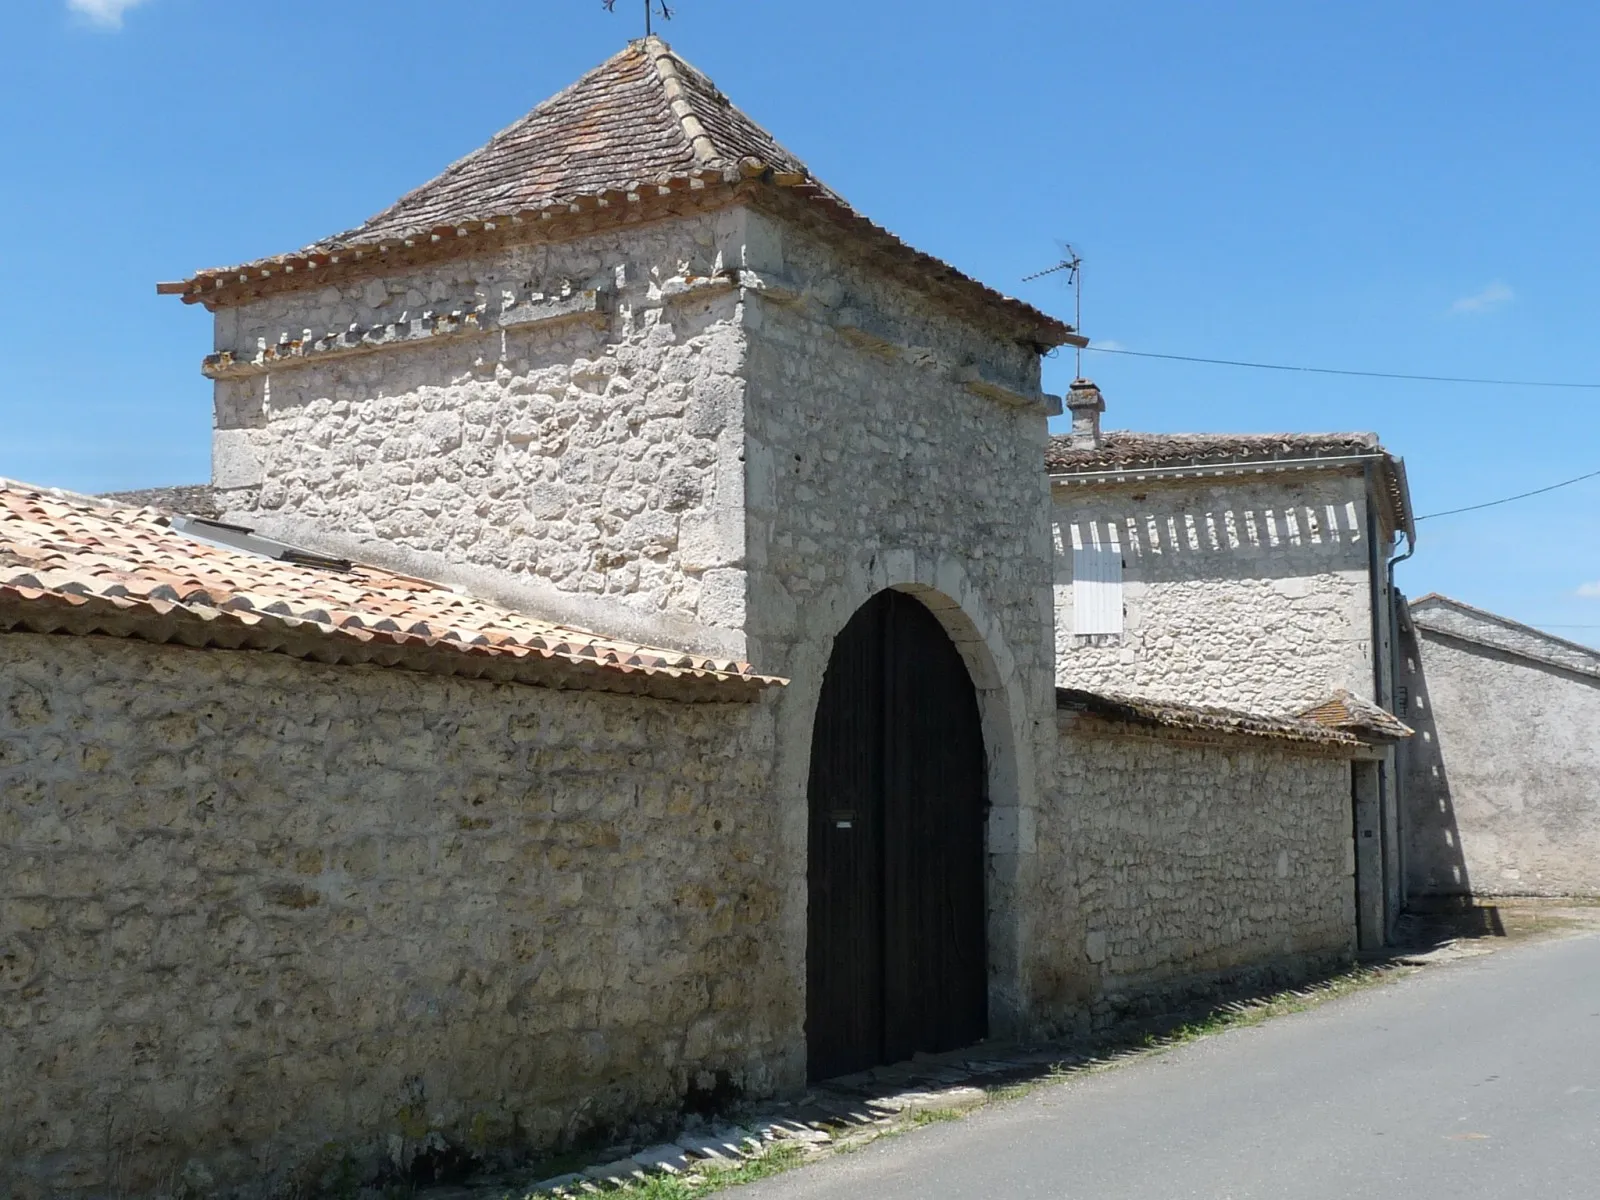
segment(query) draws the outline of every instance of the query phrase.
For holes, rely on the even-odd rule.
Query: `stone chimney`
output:
[[[1101,415],[1105,410],[1105,404],[1102,394],[1094,382],[1085,378],[1078,378],[1071,383],[1065,406],[1071,411],[1072,421],[1070,443],[1073,449],[1096,449],[1102,446]]]

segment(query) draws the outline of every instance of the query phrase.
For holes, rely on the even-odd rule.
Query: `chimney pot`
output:
[[[1100,418],[1105,409],[1104,399],[1095,382],[1085,378],[1078,378],[1070,385],[1066,405],[1072,416],[1070,443],[1073,449],[1099,449],[1103,443]]]

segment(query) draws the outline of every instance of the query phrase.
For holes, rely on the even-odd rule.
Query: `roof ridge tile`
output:
[[[663,40],[653,36],[645,38],[642,45],[656,72],[669,106],[679,122],[696,158],[703,166],[713,168],[724,165],[717,149],[688,99],[684,82],[678,70],[680,62]]]

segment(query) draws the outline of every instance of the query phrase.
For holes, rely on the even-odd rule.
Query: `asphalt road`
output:
[[[1071,1198],[1075,1200],[1346,1200],[1369,1197],[1421,1200],[1527,1197],[1543,1200],[1600,1200],[1600,934],[1590,933],[1458,961],[1297,1014],[1199,1040],[1166,1054],[1059,1084],[955,1122],[936,1124],[741,1190],[739,1200],[960,1200],[997,1197]]]

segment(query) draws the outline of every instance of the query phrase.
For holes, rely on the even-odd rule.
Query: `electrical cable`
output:
[[[1082,349],[1094,352],[1165,360],[1288,372],[1309,373],[1353,377],[1425,382],[1537,388],[1600,390],[1600,382],[1532,381],[1385,372],[1252,362],[1140,351],[1118,347],[1097,346],[1092,343]]]
[[[1117,347],[1096,346],[1091,343],[1083,349],[1105,353],[1156,359],[1269,370],[1410,381],[1517,387],[1600,390],[1600,383],[1513,380],[1467,377],[1394,373],[1252,362],[1139,351]],[[1542,494],[1600,476],[1598,470],[1556,484],[1496,500],[1416,517],[1417,521],[1481,510]]]
[[[1429,519],[1485,509],[1553,491],[1596,477],[1600,477],[1600,470],[1592,472],[1545,487],[1487,502],[1415,517],[1418,522]]]

